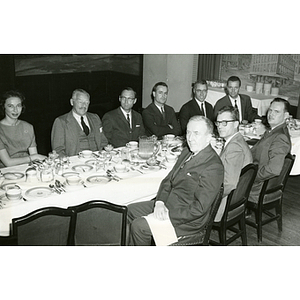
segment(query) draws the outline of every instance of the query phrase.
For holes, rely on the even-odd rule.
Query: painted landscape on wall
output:
[[[230,76],[235,75],[241,79],[242,83],[242,88],[246,89],[246,85],[252,85],[255,91],[256,82],[271,83],[273,87],[279,87],[279,95],[288,97],[293,104],[297,104],[298,102],[300,90],[300,54],[223,54],[220,73],[220,77],[222,81],[226,81]]]

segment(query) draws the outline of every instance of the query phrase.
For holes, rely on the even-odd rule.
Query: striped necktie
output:
[[[89,135],[89,128],[84,121],[83,116],[81,116],[81,123],[83,130],[86,135]]]
[[[129,126],[130,127],[131,127],[130,116],[129,112],[128,114],[127,112],[127,119]]]

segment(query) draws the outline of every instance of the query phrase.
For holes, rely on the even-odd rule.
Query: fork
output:
[[[131,168],[130,166],[131,170],[141,172],[139,173],[144,174],[142,171],[131,166]]]

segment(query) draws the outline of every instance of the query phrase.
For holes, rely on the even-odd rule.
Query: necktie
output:
[[[240,120],[239,110],[237,104],[237,100],[235,100],[235,105],[234,106],[238,113],[239,117]]]
[[[163,107],[161,107],[161,110],[164,121],[165,119],[165,112]]]
[[[81,116],[81,124],[84,132],[87,136],[89,133],[89,129],[85,122],[84,121],[83,116]]]
[[[129,124],[129,127],[131,127],[130,119],[130,115],[131,114],[127,113],[127,120]]]
[[[201,108],[203,116],[205,116],[204,109],[204,105],[205,104],[201,103]]]

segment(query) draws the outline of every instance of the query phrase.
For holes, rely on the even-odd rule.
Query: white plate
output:
[[[91,176],[87,178],[87,180],[89,183],[98,184],[105,184],[111,181],[111,179],[106,176],[102,175],[93,175],[95,176]]]
[[[92,165],[96,165],[97,164],[97,160],[95,159],[92,159],[85,161],[85,164]]]
[[[17,185],[17,183],[15,182],[9,182],[11,183],[6,183],[1,185],[1,189],[5,191],[6,190],[5,187],[9,185]]]
[[[4,194],[0,196],[0,210],[2,206],[2,208],[4,208],[8,207],[12,205],[16,205],[22,203],[24,201],[23,196],[21,199],[15,200],[11,200],[7,199],[6,195]]]
[[[25,192],[25,196],[31,197],[36,199],[41,198],[45,198],[51,195],[52,194],[52,190],[48,187],[35,187],[30,189]]]
[[[8,180],[16,180],[20,179],[24,177],[24,174],[19,172],[6,172],[8,173],[3,173],[4,178]]]
[[[74,171],[81,172],[81,173],[83,172],[87,172],[92,170],[93,168],[93,166],[85,164],[79,164],[81,165],[76,165],[72,167],[73,172]]]

